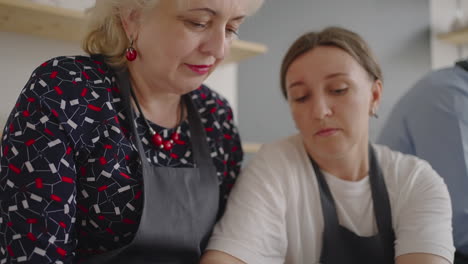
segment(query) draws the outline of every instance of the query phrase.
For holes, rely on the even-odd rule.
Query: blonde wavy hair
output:
[[[124,30],[120,16],[120,8],[129,8],[135,10],[140,10],[147,11],[155,8],[160,0],[96,0],[95,6],[87,10],[86,14],[87,18],[87,26],[82,45],[83,50],[90,55],[95,55],[99,54],[105,56],[106,62],[110,65],[118,68],[126,66],[125,50],[129,47],[130,43]],[[265,0],[250,0],[249,15],[255,13],[262,5]],[[169,0],[172,1],[183,1],[181,0]]]

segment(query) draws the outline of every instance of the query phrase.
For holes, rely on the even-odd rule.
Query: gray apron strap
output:
[[[369,168],[371,191],[374,207],[374,214],[376,218],[376,222],[382,243],[384,246],[384,250],[383,255],[387,258],[391,259],[393,264],[395,253],[394,246],[395,239],[395,235],[393,230],[392,215],[390,201],[383,174],[376,157],[375,151],[369,143],[369,156],[370,160],[369,164],[370,168]]]
[[[209,149],[207,144],[194,144],[197,142],[206,142],[206,133],[201,122],[200,121],[201,119],[198,112],[195,108],[189,94],[187,94],[182,96],[182,99],[187,107],[188,116],[187,116],[190,126],[189,128],[190,130],[194,162],[197,167],[202,164],[207,165],[212,165],[213,163],[211,158],[207,159],[203,157],[210,157]],[[120,91],[122,95],[122,99],[126,108],[128,113],[131,116],[130,121],[131,131],[136,131],[135,123],[136,117],[131,104],[131,88],[129,80],[130,80],[129,76],[128,71],[121,71],[117,73],[118,82],[121,86]],[[143,147],[140,140],[136,140],[136,143],[141,145],[142,149]],[[133,136],[138,137],[138,133]]]
[[[455,254],[454,262],[452,263],[457,264],[468,264],[468,256],[464,255],[461,253],[456,251]]]
[[[370,166],[369,171],[371,190],[374,208],[374,212],[378,229],[378,234],[370,237],[360,237],[339,224],[338,217],[334,200],[325,178],[318,165],[313,159],[309,157],[316,175],[320,193],[320,198],[323,214],[324,224],[323,243],[320,262],[324,264],[355,263],[376,263],[387,264],[394,263],[394,246],[395,236],[393,231],[391,209],[387,191],[382,172],[378,164],[374,150],[369,143],[369,162]]]

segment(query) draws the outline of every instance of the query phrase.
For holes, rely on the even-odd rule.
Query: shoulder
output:
[[[204,85],[201,85],[199,88],[189,93],[193,101],[195,106],[199,109],[200,115],[205,116],[203,115],[216,114],[221,115],[228,114],[232,119],[232,110],[230,105],[226,98],[225,98],[219,93]]]
[[[104,99],[114,85],[115,74],[112,68],[106,64],[102,57],[78,56],[61,56],[52,58],[44,62],[34,70],[28,82],[22,92],[28,94],[38,97],[40,101],[45,100],[59,101],[64,100],[66,101],[90,98],[94,100]],[[75,102],[71,105],[77,105]]]
[[[392,150],[388,147],[383,145],[373,144],[379,163],[385,178],[389,185],[394,185],[395,188],[400,188],[404,186],[408,188],[416,187],[419,183],[420,188],[425,183],[429,184],[443,182],[442,178],[437,173],[428,162],[413,155],[407,154]]]
[[[52,58],[44,62],[36,68],[35,72],[44,74],[48,72],[55,74],[50,77],[60,78],[58,77],[64,77],[66,76],[61,76],[58,74],[65,74],[71,77],[78,77],[83,71],[87,71],[91,72],[96,71],[101,73],[109,71],[110,67],[105,63],[102,57],[93,57],[82,55],[75,56],[61,56]],[[86,80],[86,76],[84,76]]]
[[[258,153],[263,156],[279,156],[283,158],[287,157],[291,155],[302,155],[306,153],[304,149],[302,140],[300,134],[295,134],[290,136],[281,138],[275,141],[269,143],[263,144],[261,148]]]
[[[309,167],[310,163],[304,149],[300,135],[294,135],[274,141],[270,143],[263,144],[259,151],[249,160],[247,165],[243,168],[238,180],[234,188],[236,191],[232,194],[242,196],[249,192],[257,195],[261,194],[271,196],[275,201],[270,200],[270,202],[281,204],[281,208],[292,197],[296,197],[298,188],[305,178],[309,178],[308,176],[312,173]]]
[[[114,71],[101,59],[97,57],[81,56],[60,56],[48,60],[38,66],[25,86],[20,95],[17,105],[19,105],[17,111],[27,110],[33,118],[35,113],[40,113],[38,116],[49,115],[57,122],[67,122],[75,133],[81,132],[85,127],[79,125],[85,118],[87,121],[101,120],[115,116],[115,110],[112,104],[116,98],[113,98],[116,94]],[[92,122],[87,122],[89,128]]]
[[[451,90],[456,91],[459,89],[466,90],[466,83],[468,80],[468,72],[459,67],[453,66],[451,67],[444,68],[430,72],[416,82],[412,89],[409,93],[428,94],[428,91],[442,94],[446,94],[446,92]],[[430,96],[427,97],[430,98]]]
[[[429,72],[413,84],[413,86],[402,96],[398,100],[392,112],[393,114],[398,113],[405,116],[418,114],[423,113],[426,109],[434,107],[438,103],[444,102],[445,105],[450,105],[453,100],[453,92],[458,90],[458,87],[467,86],[462,79],[462,77],[465,73],[457,67],[449,67]]]
[[[407,154],[397,151],[391,149],[387,146],[378,144],[372,144],[377,156],[379,162],[382,169],[390,167],[395,167],[401,171],[410,171],[416,168],[430,167],[428,162],[413,155]]]
[[[381,166],[389,196],[392,210],[393,225],[396,237],[395,256],[418,252],[428,253],[445,257],[453,260],[453,254],[451,224],[451,212],[450,197],[446,186],[443,180],[431,167],[427,162],[414,156],[400,153],[383,146],[374,145]]]
[[[468,91],[468,72],[458,67],[450,67],[430,72],[417,82],[402,96],[397,101],[391,112],[381,135],[382,142],[393,140],[400,140],[407,146],[409,141],[418,141],[418,138],[410,139],[401,135],[407,133],[419,133],[422,127],[431,127],[435,126],[442,121],[451,123],[457,121],[459,118],[466,119],[466,114],[464,110],[468,105],[467,95]],[[393,141],[392,144],[397,144]]]
[[[249,163],[249,167],[256,166],[265,167],[272,171],[279,169],[284,170],[299,169],[299,164],[308,164],[308,157],[304,148],[300,134],[297,134],[282,138],[270,143],[263,144],[259,151],[255,155]]]
[[[97,87],[103,86],[105,84],[109,85],[112,81],[115,75],[114,71],[105,62],[102,57],[95,57],[83,56],[62,56],[49,59],[36,68],[31,77],[31,79],[39,81],[39,84],[45,88],[53,88],[58,86],[63,92],[77,90],[76,87],[90,86]],[[62,86],[74,88],[76,89],[61,89]]]
[[[457,75],[462,72],[463,72],[463,70],[458,68],[459,67],[451,66],[453,67],[448,67],[432,71],[423,76],[417,83],[443,83],[447,81],[447,77],[453,77]]]
[[[50,96],[56,95],[67,95],[67,93],[82,92],[83,87],[102,87],[104,84],[107,88],[111,84],[114,74],[113,70],[106,64],[102,58],[85,56],[61,56],[52,58],[44,62],[36,68],[32,74],[26,89],[34,89],[35,85],[43,89],[35,91],[38,93],[47,93],[50,91],[54,92],[48,95]]]

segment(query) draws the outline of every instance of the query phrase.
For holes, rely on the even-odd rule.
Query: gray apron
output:
[[[188,93],[182,97],[187,107],[194,163],[196,168],[184,168],[156,167],[150,164],[145,154],[144,148],[135,125],[135,113],[130,102],[130,84],[128,72],[118,73],[118,83],[131,125],[136,144],[140,157],[143,176],[143,209],[138,229],[131,243],[121,248],[86,258],[81,263],[110,263],[117,264],[124,263],[147,264],[151,263],[172,264],[187,264],[198,263],[201,255],[206,246],[217,216],[219,205],[219,186],[216,169],[211,158],[205,132],[199,115]]]
[[[317,179],[319,186],[320,196],[324,220],[323,246],[320,259],[320,263],[327,264],[340,264],[344,263],[351,264],[375,263],[382,264],[394,264],[395,253],[394,248],[395,237],[392,225],[391,211],[389,199],[382,172],[376,158],[373,148],[369,144],[369,177],[374,208],[374,212],[378,229],[378,234],[368,237],[362,237],[355,234],[339,224],[335,203],[327,183],[323,174],[314,160],[310,159],[312,163]]]
[[[462,254],[459,252],[455,252],[454,262],[452,263],[457,264],[468,264],[468,256],[466,256]]]

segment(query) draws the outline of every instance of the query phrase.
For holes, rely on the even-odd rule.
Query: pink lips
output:
[[[186,65],[194,72],[200,75],[204,75],[208,73],[213,65],[200,65],[184,64]]]
[[[331,128],[328,128],[320,130],[315,134],[318,136],[326,137],[334,135],[335,133],[339,131],[339,129]]]

